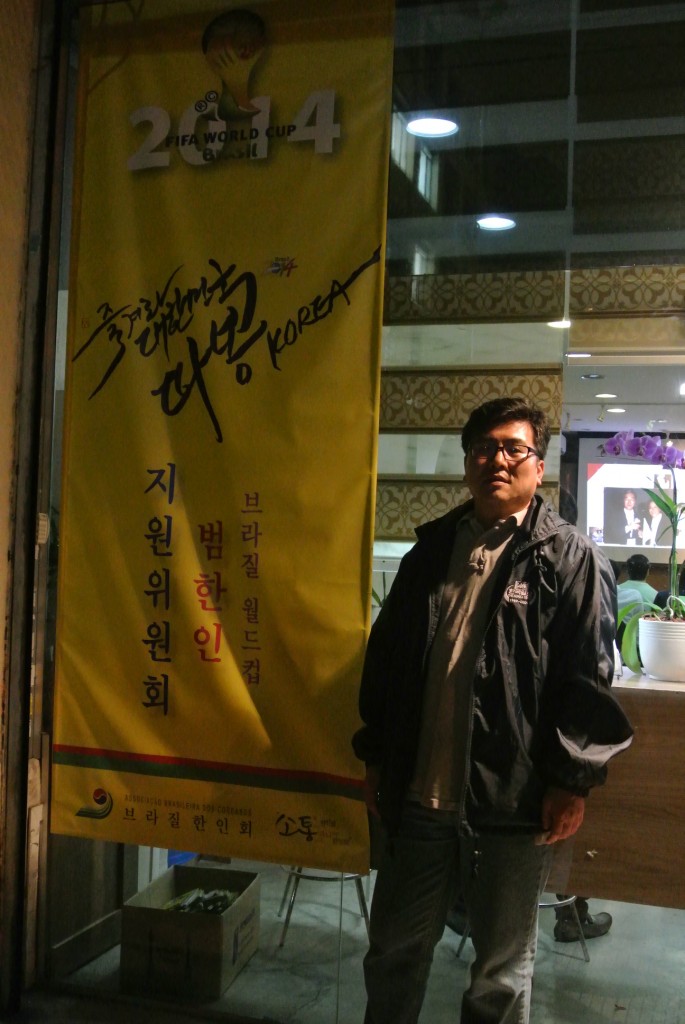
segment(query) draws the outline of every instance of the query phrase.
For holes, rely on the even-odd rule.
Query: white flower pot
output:
[[[638,627],[638,637],[640,658],[647,674],[654,679],[685,682],[685,620],[666,621],[641,618]]]

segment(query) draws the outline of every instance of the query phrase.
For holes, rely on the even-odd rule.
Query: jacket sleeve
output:
[[[612,690],[616,612],[616,585],[612,569],[602,552],[575,530],[564,538],[558,535],[554,543],[565,545],[557,573],[558,603],[550,645],[550,662],[541,708],[546,782],[585,796],[590,787],[603,783],[606,777],[608,761],[631,744],[632,729]]]
[[[397,575],[372,627],[368,642],[363,666],[359,696],[359,712],[364,725],[353,735],[352,744],[356,756],[367,764],[379,765],[383,763],[386,738],[388,733],[388,716],[389,702],[393,699],[396,680],[395,662],[397,655],[398,636],[402,636],[402,617],[408,605],[405,593],[408,578],[411,574],[410,558],[407,554],[401,562]]]

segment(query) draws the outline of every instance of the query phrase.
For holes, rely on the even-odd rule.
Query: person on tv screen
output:
[[[623,509],[610,519],[605,530],[604,541],[608,543],[635,546],[642,543],[642,523],[637,511],[637,498],[634,490],[626,490],[623,495]]]
[[[650,501],[648,505],[648,512],[647,516],[643,518],[642,527],[642,541],[645,546],[670,546],[671,541],[670,537],[668,521],[654,501]]]

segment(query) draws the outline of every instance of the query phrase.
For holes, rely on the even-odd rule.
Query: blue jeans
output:
[[[448,911],[460,892],[466,907],[476,956],[470,970],[469,985],[462,999],[461,1024],[528,1024],[531,987],[537,939],[538,903],[549,872],[550,846],[536,846],[532,835],[499,835],[459,836],[456,813],[429,810],[415,803],[406,804],[399,833],[388,842],[378,872],[371,911],[370,947],[363,964],[368,999],[365,1024],[417,1024],[436,945],[442,936]]]

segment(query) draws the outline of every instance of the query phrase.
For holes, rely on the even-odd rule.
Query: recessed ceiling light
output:
[[[591,358],[591,353],[583,352],[569,352],[566,356],[570,359],[576,359],[580,358],[584,359],[587,358]]]
[[[477,223],[482,230],[491,231],[504,231],[512,229],[516,226],[516,222],[511,218],[505,216],[493,214],[489,214],[478,218]]]
[[[407,131],[411,134],[418,136],[435,138],[444,137],[456,134],[459,131],[457,123],[450,119],[438,117],[421,117],[414,118],[407,123]]]
[[[606,409],[607,414],[608,413],[615,413],[617,414],[626,412],[626,409],[621,407],[611,407]]]
[[[571,321],[567,319],[561,319],[557,321],[548,322],[547,325],[552,328],[559,329],[569,328],[571,325]]]
[[[684,382],[680,384],[679,393],[681,396],[685,396],[685,382]]]
[[[610,393],[599,393],[594,396],[599,399],[614,399],[618,397],[616,394]]]
[[[604,375],[599,373],[589,373],[581,375],[580,380],[593,380],[604,379]]]

